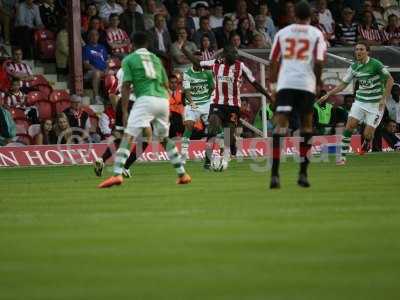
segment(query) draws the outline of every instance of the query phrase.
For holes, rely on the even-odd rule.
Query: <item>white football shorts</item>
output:
[[[358,101],[356,100],[353,104],[350,111],[349,116],[354,118],[360,121],[360,122],[370,126],[374,128],[378,127],[382,119],[384,111],[379,111],[379,103],[371,103]]]
[[[136,138],[142,134],[143,128],[150,127],[153,125],[153,136],[161,139],[167,137],[169,133],[169,103],[168,99],[164,98],[157,97],[151,96],[142,96],[137,98],[133,106],[129,115],[128,122],[125,132],[126,133]]]

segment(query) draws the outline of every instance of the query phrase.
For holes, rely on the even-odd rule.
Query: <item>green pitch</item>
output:
[[[0,299],[43,300],[146,299],[202,299],[294,299],[315,300],[338,299],[399,299],[400,291],[400,154],[392,153],[349,158],[347,167],[336,167],[334,163],[312,164],[310,170],[311,190],[298,188],[295,183],[298,167],[291,161],[282,164],[282,190],[273,191],[267,189],[268,173],[257,173],[250,170],[250,161],[232,163],[226,173],[204,173],[199,163],[189,163],[188,168],[193,177],[193,184],[186,186],[175,186],[173,169],[167,164],[140,164],[136,166],[134,177],[121,187],[104,190],[95,189],[99,181],[90,167],[0,169]]]

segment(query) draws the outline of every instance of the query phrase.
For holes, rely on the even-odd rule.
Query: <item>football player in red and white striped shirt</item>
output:
[[[232,45],[225,46],[222,55],[222,59],[216,59],[205,61],[199,61],[190,51],[186,50],[183,44],[179,44],[183,52],[195,66],[212,69],[215,83],[215,89],[212,98],[212,103],[210,107],[208,133],[205,162],[204,166],[207,170],[210,166],[210,161],[214,144],[215,138],[220,131],[224,128],[229,128],[230,144],[231,154],[236,156],[236,142],[234,133],[239,119],[240,108],[241,104],[240,89],[244,79],[248,80],[254,87],[257,90],[268,98],[270,97],[266,90],[256,81],[250,69],[242,62],[238,58],[237,49]]]
[[[300,161],[301,160],[298,184],[303,187],[309,187],[307,176],[307,169],[309,162],[307,155],[311,147],[310,141],[312,136],[313,107],[317,91],[317,87],[321,86],[321,75],[326,53],[326,46],[325,39],[321,31],[315,27],[310,25],[311,13],[311,9],[307,1],[302,1],[297,3],[295,8],[297,23],[288,26],[278,32],[275,36],[273,46],[270,55],[270,81],[272,94],[276,109],[276,120],[277,124],[273,136],[273,155],[272,172],[270,188],[280,188],[279,175],[279,166],[281,149],[280,144],[281,139],[287,134],[289,114],[293,112],[299,114],[301,125]]]
[[[109,27],[106,31],[107,42],[111,49],[112,54],[117,56],[121,58],[130,53],[132,49],[132,45],[128,35],[124,30],[118,27],[120,22],[118,14],[111,14],[109,18]]]

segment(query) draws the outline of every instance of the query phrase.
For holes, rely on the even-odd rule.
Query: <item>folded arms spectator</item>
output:
[[[132,45],[128,35],[123,29],[119,28],[119,22],[120,22],[118,14],[110,14],[109,22],[109,26],[106,31],[107,41],[109,47],[112,55],[122,58],[128,54],[132,50]]]

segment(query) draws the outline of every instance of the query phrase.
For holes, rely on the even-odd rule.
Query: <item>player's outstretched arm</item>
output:
[[[196,68],[200,68],[200,60],[194,56],[191,52],[186,49],[185,45],[182,41],[178,41],[178,48],[181,49],[182,53],[187,57]]]
[[[260,83],[255,80],[250,80],[250,79],[246,73],[247,72],[243,72],[244,77],[250,82],[257,91],[261,93],[269,100],[271,100],[271,96],[266,89],[262,87]]]
[[[344,90],[347,86],[348,84],[344,82],[342,82],[333,89],[329,91],[323,96],[316,101],[319,102],[323,102],[327,100],[330,96],[335,95],[340,92]]]

